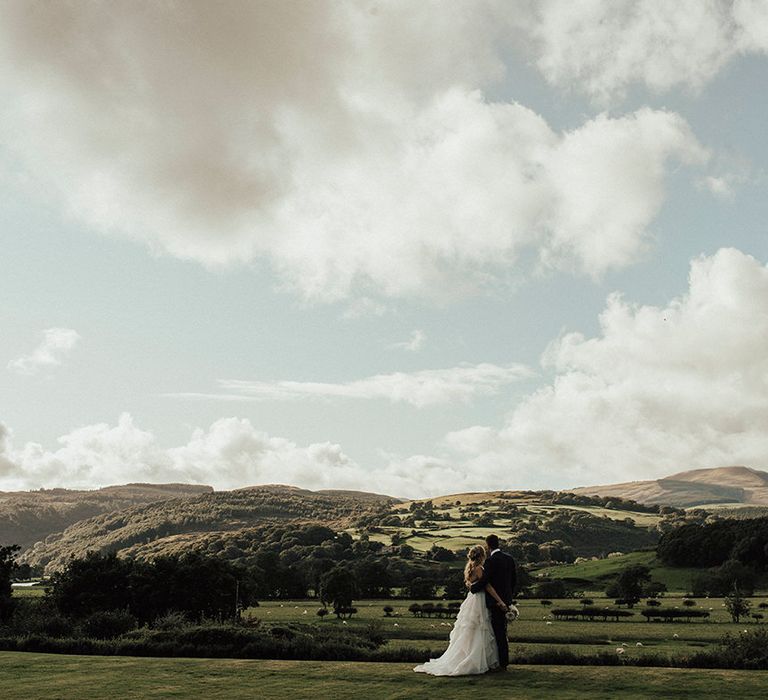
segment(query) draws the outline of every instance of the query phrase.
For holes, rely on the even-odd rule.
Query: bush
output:
[[[386,617],[391,617],[393,612],[394,612],[394,608],[388,605],[383,607],[384,615]]]
[[[329,614],[329,610],[327,608],[323,607],[324,608],[319,608],[316,613],[316,614],[321,620],[326,616]]]
[[[561,579],[539,583],[535,586],[534,593],[535,597],[549,599],[566,598],[567,590],[565,584]]]
[[[250,629],[229,625],[210,624],[190,626],[180,630],[160,630],[145,628],[134,630],[118,638],[110,639],[67,638],[55,639],[39,635],[0,638],[0,649],[57,653],[167,657],[258,658],[357,661],[367,661],[376,658],[374,654],[384,642],[382,637],[372,625],[362,630],[345,627],[302,625],[298,624]]]
[[[80,630],[85,637],[95,639],[111,639],[122,635],[137,627],[137,619],[126,611],[99,611],[90,615],[80,623]]]
[[[578,620],[576,619],[589,620],[601,619],[604,621],[612,620],[618,622],[620,618],[625,618],[633,616],[633,612],[618,609],[591,607],[586,606],[580,609],[576,608],[561,608],[552,610],[552,615],[559,620]]]
[[[722,660],[729,668],[750,669],[768,669],[768,631],[764,628],[758,628],[750,631],[732,635],[728,634],[722,640]]]
[[[44,598],[20,598],[17,602],[15,612],[10,624],[9,630],[20,635],[37,634],[55,638],[67,636],[71,636],[74,625],[72,620],[62,615]]]
[[[684,619],[688,621],[692,619],[700,619],[707,618],[711,615],[708,611],[688,609],[684,610],[670,609],[658,609],[648,608],[640,612],[649,623],[652,620],[660,620],[670,622],[677,620]]]
[[[155,629],[168,630],[180,629],[190,624],[185,614],[177,611],[172,611],[155,619],[153,626]]]

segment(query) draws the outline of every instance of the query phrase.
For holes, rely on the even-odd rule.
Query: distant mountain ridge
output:
[[[697,469],[681,472],[661,479],[582,487],[568,490],[578,494],[621,498],[647,504],[654,504],[687,507],[723,504],[768,506],[768,472],[742,466],[728,466],[708,469]]]

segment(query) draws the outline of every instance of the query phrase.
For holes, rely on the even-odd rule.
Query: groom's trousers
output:
[[[494,605],[490,610],[491,624],[498,650],[499,664],[502,668],[506,667],[509,663],[509,648],[507,634],[507,620],[505,611]]]

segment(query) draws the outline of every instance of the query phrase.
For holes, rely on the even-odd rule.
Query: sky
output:
[[[373,491],[406,497],[516,488],[553,488],[654,478],[689,469],[739,464],[768,468],[768,196],[768,2],[592,0],[393,2],[32,2],[9,0],[0,5],[0,490],[63,487],[91,488],[126,482],[195,482],[225,489],[267,483]]]

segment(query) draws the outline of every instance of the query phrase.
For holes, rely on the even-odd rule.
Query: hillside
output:
[[[763,506],[768,504],[768,472],[756,470],[742,466],[733,466],[709,469],[700,469],[682,472],[661,479],[585,487],[572,489],[573,493],[635,500],[640,503],[688,507],[721,504]]]
[[[137,505],[212,492],[211,486],[180,484],[144,484],[138,483],[107,487],[95,490],[41,489],[36,491],[0,492],[0,543],[13,543],[21,545],[25,549],[52,534],[60,532],[76,522],[102,514],[121,510]]]
[[[226,540],[228,534],[242,535],[245,539],[258,536],[255,527],[273,523],[304,523],[317,522],[340,529],[349,525],[353,519],[380,505],[385,506],[395,500],[385,496],[357,495],[353,492],[319,493],[288,486],[259,486],[239,490],[208,493],[130,507],[82,520],[34,545],[23,554],[23,562],[50,570],[57,568],[72,556],[80,556],[89,551],[114,551],[149,556],[187,548],[207,546],[212,540]]]

